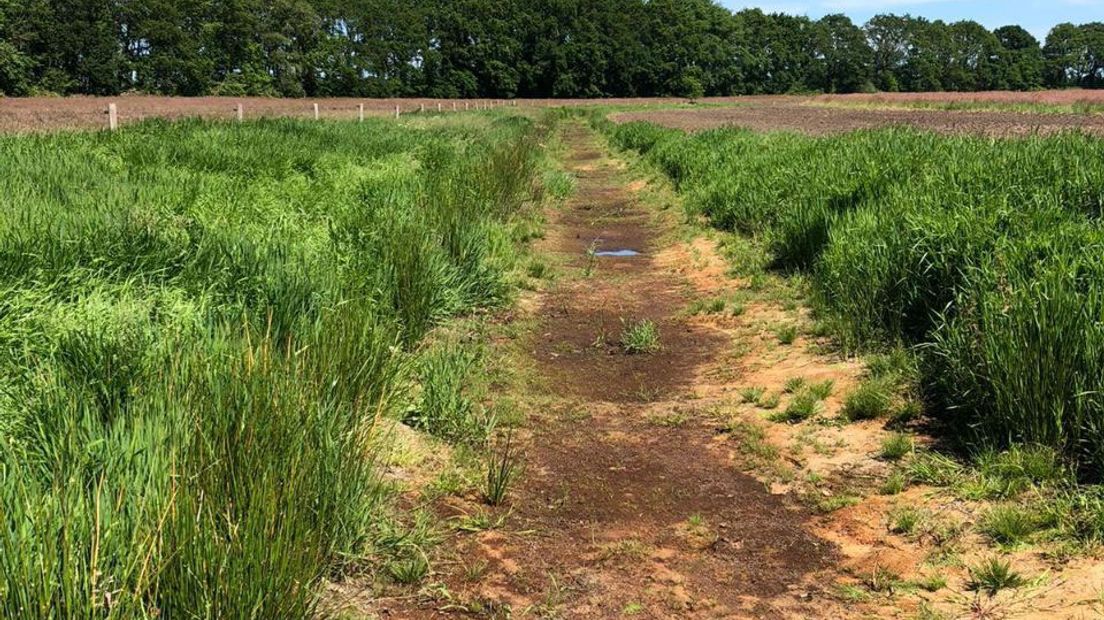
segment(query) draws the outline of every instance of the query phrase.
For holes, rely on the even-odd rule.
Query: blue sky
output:
[[[909,14],[935,20],[956,21],[962,19],[972,19],[991,29],[1008,24],[1020,24],[1042,41],[1051,27],[1062,22],[1080,23],[1104,20],[1104,0],[801,0],[771,0],[757,3],[738,0],[721,0],[721,4],[735,10],[757,6],[766,12],[780,12],[808,16],[815,19],[829,13],[844,13],[860,24],[879,13]]]

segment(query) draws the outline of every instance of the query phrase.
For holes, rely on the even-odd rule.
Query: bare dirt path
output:
[[[684,275],[658,256],[663,248],[659,228],[648,209],[639,205],[618,161],[608,159],[604,144],[580,123],[565,127],[566,167],[576,178],[577,190],[565,209],[553,215],[542,249],[564,266],[564,275],[534,301],[535,326],[527,348],[547,394],[544,410],[531,416],[532,435],[526,443],[526,474],[512,494],[509,516],[496,528],[458,538],[442,579],[448,596],[430,597],[381,610],[384,617],[438,617],[460,612],[481,617],[648,618],[838,617],[843,612],[827,592],[833,581],[823,577],[837,559],[836,546],[811,533],[812,514],[788,495],[772,494],[762,482],[746,474],[715,420],[700,413],[708,401],[696,392],[706,371],[723,365],[732,340],[721,330],[688,319],[684,311],[693,287]],[[660,327],[662,351],[630,356],[617,344],[624,323],[650,319]],[[595,256],[587,250],[637,250],[641,256],[621,258]]]

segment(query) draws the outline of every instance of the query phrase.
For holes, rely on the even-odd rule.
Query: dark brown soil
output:
[[[830,569],[837,556],[834,546],[808,532],[813,516],[786,496],[774,495],[717,449],[718,430],[700,418],[674,425],[656,424],[655,416],[694,411],[693,388],[703,365],[722,354],[723,335],[679,318],[687,285],[682,276],[661,268],[648,254],[660,242],[645,210],[636,204],[614,163],[605,159],[591,131],[575,124],[566,131],[570,168],[578,178],[577,193],[566,209],[554,215],[545,245],[568,266],[556,288],[542,295],[531,353],[550,394],[548,410],[532,417],[533,433],[526,445],[526,474],[514,492],[505,525],[495,531],[461,535],[449,543],[453,551],[438,566],[448,568],[436,577],[447,585],[448,596],[429,594],[384,602],[376,611],[387,618],[433,618],[462,613],[485,617],[521,617],[618,618],[627,612],[643,618],[800,617],[832,615],[837,605],[819,585],[833,582],[816,576]],[[627,355],[616,347],[622,319],[650,318],[660,325],[663,351],[649,355]],[[604,248],[630,248],[646,252],[641,258],[599,259],[588,277],[586,249],[597,239]]]
[[[616,122],[649,121],[672,128],[693,131],[729,126],[743,127],[755,131],[792,131],[815,135],[833,134],[889,126],[906,126],[946,133],[968,133],[995,136],[1017,136],[1037,133],[1046,134],[1075,129],[1092,132],[1104,132],[1104,115],[971,111],[874,109],[819,106],[791,98],[768,99],[758,98],[734,107],[706,107],[694,109],[661,109],[617,114],[612,117]]]

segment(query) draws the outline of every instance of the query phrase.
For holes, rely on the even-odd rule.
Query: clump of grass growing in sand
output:
[[[757,401],[757,405],[761,408],[767,410],[774,410],[780,405],[781,399],[781,394],[774,392],[762,395],[760,399]]]
[[[779,343],[783,345],[791,345],[796,339],[798,332],[797,326],[791,324],[789,325],[781,326],[775,330],[775,335]]]
[[[806,383],[807,383],[805,379],[801,377],[792,377],[785,382],[783,390],[785,393],[792,394],[796,393],[805,387]]]
[[[648,354],[656,352],[661,349],[659,329],[652,320],[641,320],[633,322],[625,323],[620,338],[620,343],[623,350],[629,354]]]
[[[687,311],[688,315],[715,314],[721,313],[725,310],[726,304],[725,299],[720,297],[709,299],[700,299],[693,302],[689,307]]]
[[[903,434],[893,434],[883,441],[880,454],[883,459],[890,461],[897,461],[902,459],[908,454],[912,452],[914,444],[912,439],[909,435]]]
[[[782,422],[795,423],[810,419],[821,411],[822,407],[822,403],[815,395],[808,391],[803,391],[795,396],[781,413],[772,417],[772,420]]]
[[[875,419],[886,415],[889,411],[893,401],[893,383],[883,379],[869,379],[864,381],[845,398],[842,413],[845,418],[852,421]]]
[[[1040,528],[1040,520],[1036,514],[1023,507],[1011,504],[991,508],[984,516],[979,526],[979,530],[993,541],[1001,545],[1016,545],[1024,542]]]
[[[765,388],[759,387],[748,387],[741,390],[741,398],[743,403],[757,403],[763,396],[765,392]]]
[[[834,387],[834,380],[828,379],[823,381],[809,385],[808,390],[813,396],[821,400],[825,400],[832,394]]]
[[[489,505],[496,506],[500,505],[505,501],[510,488],[520,471],[519,455],[518,455],[512,431],[506,434],[491,450],[487,463],[484,492],[484,499]]]
[[[989,596],[994,596],[1002,590],[1019,588],[1026,584],[1026,579],[1018,572],[1013,569],[1009,561],[996,558],[991,558],[969,568],[969,579],[967,583],[967,588],[972,591],[986,592]]]

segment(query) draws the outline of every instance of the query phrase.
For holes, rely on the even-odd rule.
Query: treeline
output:
[[[822,92],[1020,89],[1104,85],[1104,23],[1057,25],[1042,44],[1019,25],[990,31],[972,20],[949,23],[908,16],[878,15],[862,26],[839,14],[817,20],[751,9],[734,13],[708,0],[0,0],[0,94],[23,95],[42,93],[110,95],[130,90],[169,95],[520,97],[686,96]]]

